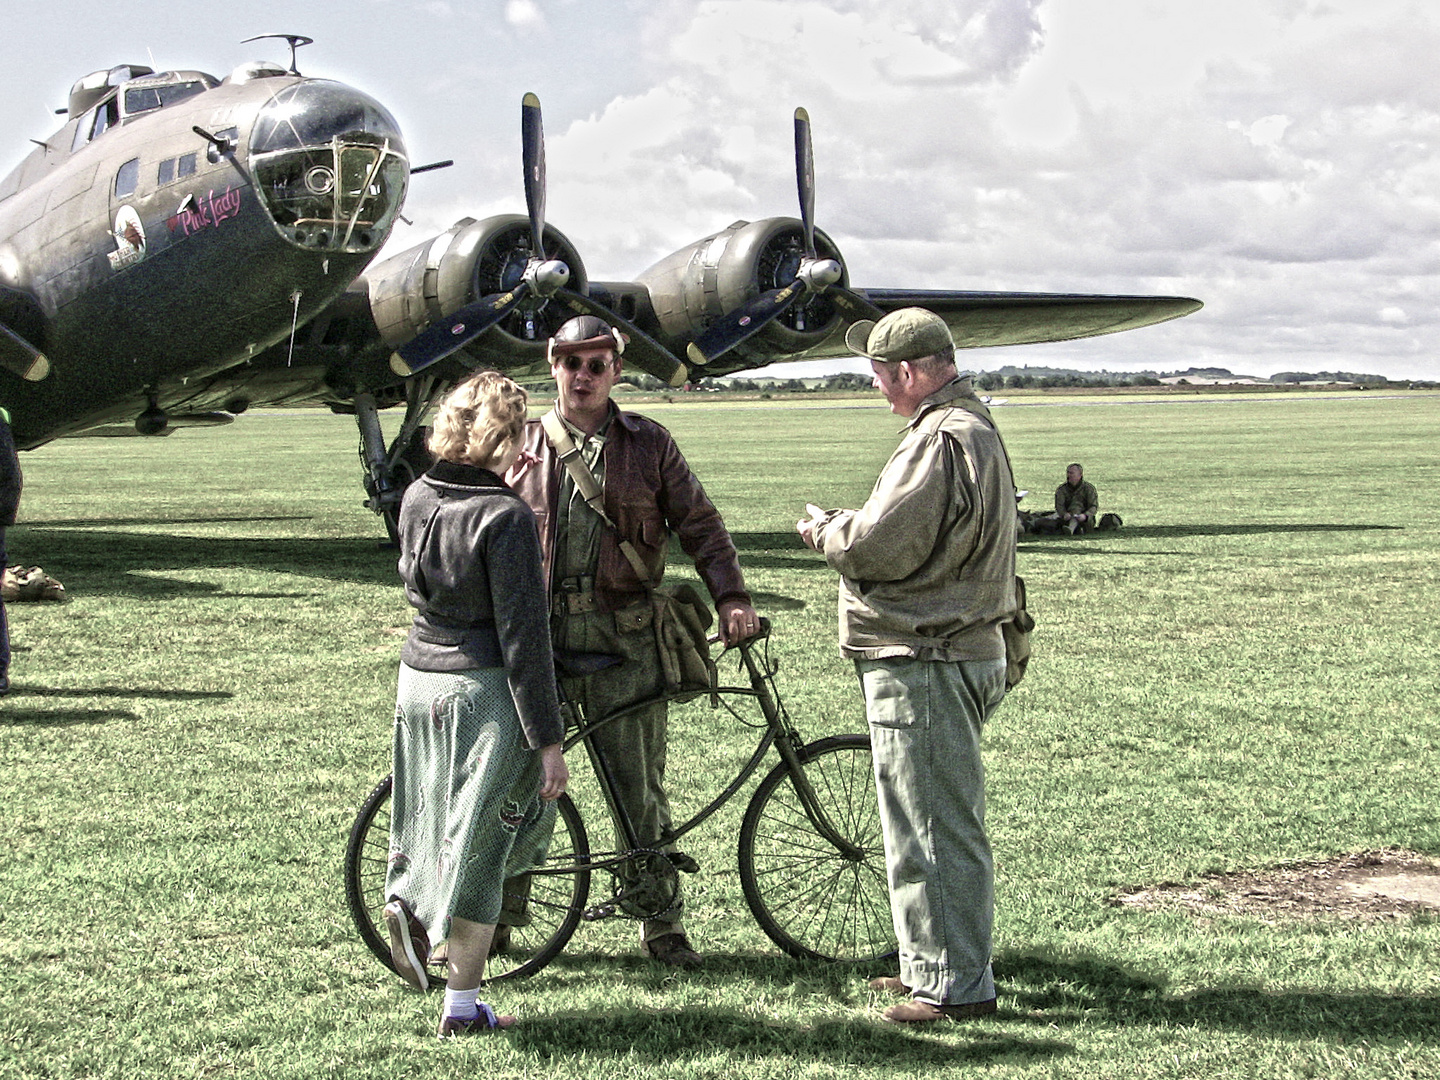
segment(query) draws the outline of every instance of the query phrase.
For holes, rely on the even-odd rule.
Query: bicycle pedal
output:
[[[666,852],[666,857],[673,867],[680,871],[692,874],[698,872],[700,868],[698,862],[692,857],[682,852]]]
[[[616,914],[616,906],[613,904],[603,904],[588,909],[583,913],[582,917],[583,921],[592,922],[612,917]]]

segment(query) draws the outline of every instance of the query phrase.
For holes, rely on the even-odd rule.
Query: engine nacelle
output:
[[[794,280],[804,254],[803,225],[797,218],[771,218],[753,222],[740,221],[660,260],[638,277],[648,290],[653,309],[667,338],[690,340],[704,331],[716,317],[736,308],[767,291],[785,286]],[[778,352],[793,354],[821,345],[839,325],[841,316],[834,303],[822,293],[799,302],[733,351],[743,355],[765,356]],[[841,266],[840,286],[848,287],[848,274],[836,245],[823,232],[815,230],[816,257],[835,259]]]
[[[531,254],[530,224],[523,215],[502,215],[478,221],[467,218],[428,241],[375,264],[366,271],[372,315],[385,342],[393,348],[405,343],[436,320],[449,316],[471,301],[508,291],[520,283]],[[532,295],[478,340],[492,350],[498,334],[506,351],[525,355],[543,344],[573,312]],[[569,288],[584,293],[589,282],[577,251],[562,233],[547,226],[543,234],[547,258],[564,262],[570,269]]]

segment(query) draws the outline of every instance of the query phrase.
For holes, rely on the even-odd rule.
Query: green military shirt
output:
[[[588,504],[567,469],[562,469],[557,505],[556,545],[552,575],[552,592],[558,592],[562,582],[581,577],[592,579],[585,588],[593,588],[593,578],[599,558],[601,533],[605,527],[600,517]],[[605,479],[603,451],[613,416],[613,411],[594,435],[588,435],[560,417],[580,450],[581,458],[603,491]]]

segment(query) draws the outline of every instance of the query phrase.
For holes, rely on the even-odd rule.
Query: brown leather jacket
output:
[[[670,433],[661,425],[641,415],[618,410],[612,403],[613,417],[604,449],[604,504],[606,513],[638,550],[655,583],[662,579],[670,532],[675,532],[717,605],[731,599],[749,603],[737,552],[721,517],[689,467]],[[563,467],[538,420],[531,420],[525,432],[524,448],[542,461],[519,478],[506,477],[510,485],[534,511],[539,529],[546,584],[550,587],[555,546],[556,510]],[[621,551],[614,530],[603,528],[595,582],[596,602],[601,611],[615,611],[647,598],[645,589]]]

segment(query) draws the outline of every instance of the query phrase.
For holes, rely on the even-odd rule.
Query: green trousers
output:
[[[552,626],[556,648],[623,656],[623,663],[586,678],[562,680],[566,698],[581,707],[589,723],[658,693],[663,689],[663,675],[648,604],[613,613],[593,611],[556,618]],[[593,745],[602,752],[615,787],[616,801],[609,806],[615,819],[616,850],[629,847],[619,823],[619,811],[622,807],[635,829],[637,845],[671,851],[674,847],[656,842],[672,825],[671,808],[663,786],[667,746],[667,707],[663,703],[642,708],[603,726],[593,735]],[[644,940],[679,930],[683,901],[678,892],[672,907],[644,923]]]

